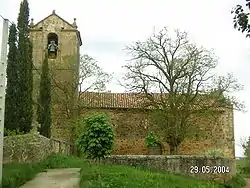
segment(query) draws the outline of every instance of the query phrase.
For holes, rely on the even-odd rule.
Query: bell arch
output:
[[[58,35],[55,33],[49,33],[47,36],[47,41],[48,57],[50,59],[56,59],[58,54]]]

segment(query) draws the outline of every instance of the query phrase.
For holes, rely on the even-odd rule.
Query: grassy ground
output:
[[[34,178],[36,174],[43,170],[42,166],[39,164],[9,164],[3,166],[3,171],[2,188],[16,188],[28,181]]]
[[[236,160],[236,165],[237,173],[241,174],[242,176],[246,178],[250,178],[250,171],[249,162],[248,162],[244,159],[238,159],[240,160]]]
[[[231,181],[224,184],[219,184],[214,182],[198,180],[193,178],[178,175],[174,175],[169,173],[163,172],[158,172],[126,166],[113,165],[95,164],[91,164],[87,163],[81,171],[81,175],[80,188],[115,188],[119,187],[124,188],[177,188],[243,188],[245,184],[243,177],[238,174],[234,177]]]
[[[178,176],[170,174],[153,172],[145,170],[122,166],[110,165],[89,164],[81,170],[81,183],[80,181],[81,188],[119,188],[153,188],[151,187],[158,188],[216,188],[220,187],[219,185],[211,182],[203,181],[199,181],[195,179],[191,178]]]
[[[81,174],[80,187],[83,188],[147,188],[151,187],[158,188],[221,188],[225,187],[230,188],[242,188],[242,178],[238,177],[231,182],[231,186],[220,185],[212,182],[205,181],[201,181],[193,178],[174,175],[165,173],[155,172],[148,170],[138,169],[133,167],[113,165],[93,164],[88,163],[81,159],[74,157],[56,155],[48,158],[40,163],[36,164],[14,164],[4,165],[3,172],[3,188],[18,188],[18,187],[34,177],[38,173],[47,169],[60,168],[81,168]]]
[[[2,188],[17,188],[26,182],[34,178],[39,172],[46,171],[46,169],[61,168],[76,168],[74,167],[81,168],[84,164],[83,160],[74,157],[66,156],[55,155],[48,158],[40,163],[20,164],[7,164],[3,166],[3,173]]]

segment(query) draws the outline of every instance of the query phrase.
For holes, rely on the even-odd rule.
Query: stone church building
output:
[[[31,21],[30,37],[33,44],[34,84],[34,94],[33,92],[34,101],[37,101],[39,89],[41,66],[47,54],[49,61],[50,72],[52,76],[52,106],[52,119],[53,123],[52,132],[52,137],[69,141],[74,140],[74,128],[67,123],[68,118],[76,113],[68,109],[74,109],[77,105],[78,88],[76,85],[79,72],[80,50],[82,43],[81,35],[77,28],[75,18],[71,24],[59,16],[53,10],[52,14],[35,24]],[[85,105],[81,105],[81,115],[86,115],[97,112],[102,112],[108,114],[115,129],[116,135],[116,148],[113,154],[146,154],[147,150],[144,141],[149,129],[148,117],[151,109],[145,110],[142,109],[142,103],[138,98],[138,94],[132,93],[101,93],[87,92],[82,94],[81,98],[85,101]],[[201,128],[205,134],[204,139],[195,139],[185,140],[180,147],[180,154],[203,154],[210,150],[220,150],[225,155],[231,157],[235,155],[233,110],[228,109],[223,111],[216,121],[209,119],[201,121]],[[168,145],[163,142],[164,146],[164,153],[168,153]],[[34,108],[35,113],[37,106],[35,102]]]

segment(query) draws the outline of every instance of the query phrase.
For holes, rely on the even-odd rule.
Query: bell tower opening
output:
[[[47,42],[48,50],[48,58],[51,59],[56,59],[58,54],[58,38],[57,34],[53,33],[49,33],[47,37],[48,44]]]

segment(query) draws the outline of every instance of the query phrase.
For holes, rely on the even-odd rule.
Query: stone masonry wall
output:
[[[144,168],[163,171],[168,172],[195,177],[201,179],[205,179],[219,181],[225,181],[230,179],[236,172],[235,160],[230,158],[213,157],[199,156],[187,156],[189,155],[181,156],[182,155],[176,156],[160,156],[154,155],[156,156],[148,155],[149,156],[141,155],[112,155],[102,160],[103,163],[108,164],[128,165],[131,166]]]
[[[12,163],[19,162],[17,163],[35,162],[39,162],[53,153],[61,153],[67,155],[71,154],[70,153],[70,145],[67,143],[54,139],[49,139],[45,137],[38,134],[25,134],[27,135],[22,135],[10,136],[4,137],[3,154],[3,162],[4,164],[8,163]]]
[[[82,111],[82,116],[86,116],[95,113],[106,113],[110,118],[115,130],[116,136],[116,141],[114,155],[138,155],[147,154],[147,149],[145,145],[145,138],[147,134],[150,130],[148,119],[150,111],[142,111],[138,109],[86,109]],[[233,123],[233,116],[232,111],[228,110],[219,116],[216,121],[209,119],[201,121],[200,125],[201,127],[200,135],[203,137],[196,135],[191,139],[185,140],[180,146],[179,150],[179,154],[195,155],[199,154],[203,154],[211,150],[219,150],[226,156],[230,157],[234,157],[234,146]],[[164,145],[164,154],[169,154],[169,147],[167,143],[161,140]]]
[[[58,51],[56,59],[49,59],[49,63],[50,73],[52,80],[52,136],[58,138],[68,141],[70,140],[70,129],[68,129],[67,123],[68,109],[65,107],[69,105],[74,103],[68,100],[73,93],[77,91],[73,90],[75,84],[76,74],[79,65],[79,47],[80,43],[79,39],[77,35],[77,29],[55,14],[54,13],[49,16],[31,28],[30,36],[33,46],[33,63],[35,66],[33,73],[33,99],[36,103],[39,96],[40,76],[41,72],[41,68],[46,52],[47,54],[48,36],[49,33],[55,33],[58,37]],[[37,109],[37,104],[35,104],[33,108],[34,114],[34,119],[37,119],[36,115]]]

